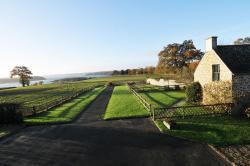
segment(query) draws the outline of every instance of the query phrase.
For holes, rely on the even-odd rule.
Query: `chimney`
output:
[[[217,47],[217,37],[215,36],[213,36],[206,39],[205,51],[207,51],[205,52],[211,51]]]

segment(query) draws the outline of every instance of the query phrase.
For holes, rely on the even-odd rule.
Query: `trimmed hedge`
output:
[[[0,104],[0,124],[13,124],[22,123],[23,121],[23,117],[22,112],[17,109],[20,107],[20,104],[10,103],[3,103],[5,104]]]
[[[185,92],[186,92],[187,100],[190,102],[201,102],[202,100],[202,87],[199,82],[193,82],[193,83],[187,86]]]

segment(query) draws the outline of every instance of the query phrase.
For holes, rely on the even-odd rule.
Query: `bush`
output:
[[[174,90],[181,90],[180,86],[179,85],[175,85],[174,88]]]
[[[201,102],[202,100],[202,87],[199,82],[195,82],[186,87],[186,90],[185,90],[187,98],[189,102]]]
[[[22,123],[23,121],[23,117],[22,112],[17,109],[21,106],[19,104],[11,103],[3,103],[5,104],[0,104],[0,124],[13,124]]]
[[[229,103],[233,102],[233,96],[232,85],[231,81],[215,81],[204,85],[203,90],[203,104],[216,104],[225,103]]]

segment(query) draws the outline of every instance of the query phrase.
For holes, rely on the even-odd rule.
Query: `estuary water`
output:
[[[0,84],[0,88],[16,87],[18,87],[23,86],[18,82],[13,82],[15,83],[4,83]],[[48,84],[52,83],[55,79],[48,79],[44,80],[38,80],[29,82],[31,83],[31,85],[35,83],[37,83],[41,81],[43,81],[43,84]]]

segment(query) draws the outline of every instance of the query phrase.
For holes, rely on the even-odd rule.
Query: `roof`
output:
[[[215,51],[218,55],[231,71],[232,73],[237,74],[250,74],[250,45],[220,45],[215,49],[214,49]]]

